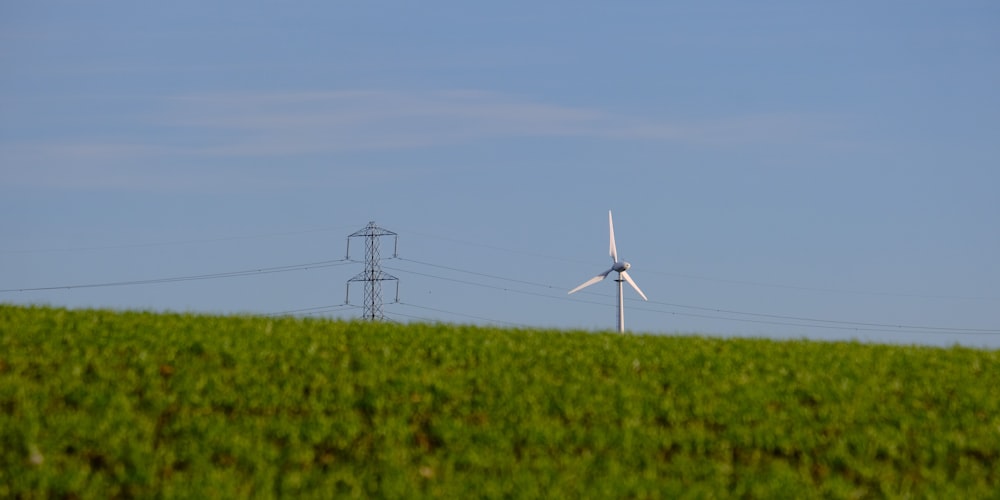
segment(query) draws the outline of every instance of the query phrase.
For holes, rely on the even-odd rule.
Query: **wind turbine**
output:
[[[638,287],[627,271],[631,267],[630,263],[618,259],[615,241],[612,216],[610,209],[609,211],[610,255],[613,261],[612,267],[606,271],[597,275],[568,292],[568,294],[572,294],[586,287],[601,281],[607,277],[612,271],[618,272],[618,279],[614,280],[618,283],[618,304],[617,325],[619,333],[624,333],[623,287],[621,282],[627,281],[631,286],[644,300],[648,300],[644,293]]]

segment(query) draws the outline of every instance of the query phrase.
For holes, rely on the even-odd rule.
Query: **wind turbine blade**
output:
[[[613,225],[612,214],[609,209],[609,222],[610,244],[610,255],[614,262],[618,262],[618,258],[617,253],[615,241]]]
[[[613,270],[611,268],[603,273],[595,276],[582,284],[573,289],[568,292],[568,294],[572,294],[586,287],[601,281]]]
[[[645,295],[639,288],[634,281],[626,271],[622,271],[620,274],[622,278],[624,278],[635,290],[644,300],[648,301],[648,299]]]

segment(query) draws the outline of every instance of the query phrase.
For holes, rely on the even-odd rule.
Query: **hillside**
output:
[[[995,495],[1000,485],[1000,351],[831,343],[516,330],[447,325],[405,325],[284,318],[229,317],[0,306],[0,497],[268,497],[272,496],[487,497],[873,497],[909,495],[969,498]]]

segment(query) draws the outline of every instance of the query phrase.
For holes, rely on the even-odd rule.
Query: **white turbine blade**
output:
[[[612,214],[609,209],[609,222],[610,244],[610,255],[614,262],[618,262],[618,258],[617,253],[615,241],[613,225]]]
[[[648,301],[648,299],[645,295],[639,288],[634,281],[626,271],[622,271],[620,274],[622,278],[624,278],[635,290],[644,300]]]
[[[572,294],[586,287],[601,281],[613,270],[611,268],[603,273],[595,276],[582,284],[573,289],[568,292],[568,294]]]

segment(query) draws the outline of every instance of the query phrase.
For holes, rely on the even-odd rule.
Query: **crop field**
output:
[[[451,325],[346,322],[316,319],[199,316],[0,305],[0,498],[249,497],[362,497],[809,498],[920,497],[965,498],[997,497],[1000,486],[1000,351],[831,343],[502,329]]]

